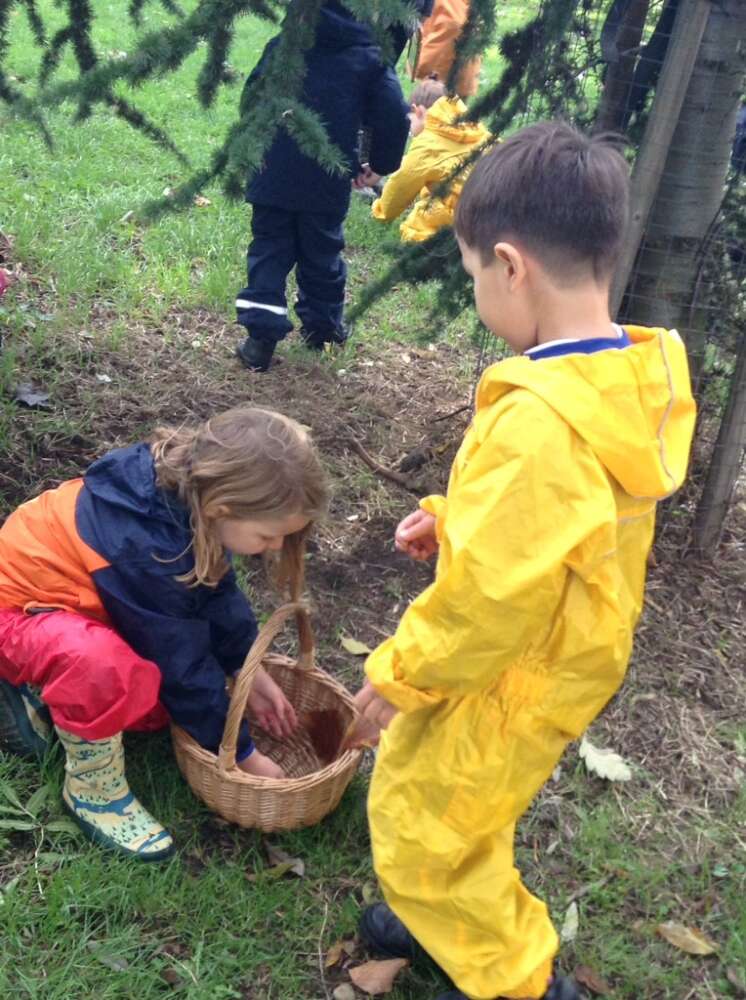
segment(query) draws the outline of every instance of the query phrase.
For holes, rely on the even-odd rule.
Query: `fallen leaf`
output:
[[[607,780],[625,782],[630,780],[632,776],[631,769],[621,756],[609,749],[595,747],[590,741],[583,737],[580,745],[579,752],[588,770]]]
[[[746,979],[745,981],[743,975],[736,967],[728,967],[726,970],[726,977],[728,981],[735,989],[739,995],[746,996]]]
[[[175,195],[175,189],[169,186],[164,189],[161,195],[166,198],[173,198]]]
[[[659,935],[676,947],[690,954],[699,955],[709,955],[717,952],[717,945],[697,930],[676,922],[670,921],[658,925],[656,929]]]
[[[332,994],[334,1000],[355,1000],[355,992],[352,986],[348,983],[343,983],[335,988]]]
[[[49,394],[38,390],[30,383],[19,383],[16,387],[14,393],[14,401],[26,407],[35,409],[48,408],[49,402]]]
[[[104,384],[108,384],[112,382],[112,378],[108,374],[100,373],[101,374],[96,374],[95,378],[99,383]]]
[[[344,649],[353,655],[358,656],[368,656],[372,651],[367,645],[351,637],[344,636],[340,638],[340,643]]]
[[[101,942],[92,940],[88,940],[87,946],[101,964],[114,971],[126,971],[129,967],[129,962],[121,956],[117,956],[102,950]]]
[[[370,961],[349,970],[350,978],[355,985],[364,992],[373,996],[387,993],[392,990],[394,981],[399,972],[409,964],[406,959],[391,959],[379,961]]]
[[[208,206],[212,204],[209,198],[199,194],[194,196],[194,202],[195,206],[200,207],[204,207]]]
[[[271,867],[269,871],[277,877],[276,869],[283,868],[282,874],[289,872],[301,877],[305,876],[305,865],[302,859],[296,857],[292,857],[280,848],[271,844],[267,844],[267,854]]]
[[[128,210],[119,220],[120,224],[126,224],[133,219],[135,214],[133,210]]]
[[[349,957],[354,953],[355,947],[355,942],[353,938],[350,940],[341,940],[336,942],[332,945],[327,953],[325,961],[325,968],[329,969],[338,963],[344,957]]]
[[[606,995],[611,993],[611,988],[607,982],[593,969],[587,966],[581,965],[576,967],[574,974],[577,983],[583,985],[596,995]]]
[[[23,875],[19,874],[1,886],[0,887],[0,905],[5,905],[5,901],[3,897],[9,893],[18,883]]]
[[[371,905],[378,900],[378,888],[375,882],[365,882],[362,888],[362,896],[363,902],[367,905]]]
[[[175,988],[179,987],[183,984],[183,980],[175,969],[171,968],[165,968],[160,973],[161,978],[170,986]]]
[[[560,934],[561,941],[564,943],[569,943],[575,940],[579,927],[579,914],[577,902],[573,901],[568,907],[565,915],[562,928]]]

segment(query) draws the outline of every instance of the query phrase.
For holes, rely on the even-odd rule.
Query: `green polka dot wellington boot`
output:
[[[160,861],[171,855],[174,848],[171,836],[147,811],[131,792],[124,773],[124,754],[121,733],[110,738],[88,741],[55,727],[66,753],[66,773],[63,790],[63,800],[68,810],[87,836],[98,844],[144,861]]]

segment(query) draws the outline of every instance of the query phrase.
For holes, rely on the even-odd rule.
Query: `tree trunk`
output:
[[[706,239],[722,203],[739,102],[743,91],[746,50],[746,4],[741,0],[719,0],[712,4],[694,69],[685,96],[629,289],[625,315],[636,322],[678,329],[688,343],[696,385],[703,359],[708,317],[699,286]],[[668,51],[668,59],[677,59],[673,45]]]
[[[704,487],[697,508],[694,524],[694,548],[700,556],[711,558],[719,541],[734,489],[741,469],[746,448],[746,331],[740,337],[736,366],[731,382],[728,401],[723,416]]]
[[[615,46],[617,58],[608,64],[604,85],[594,125],[594,131],[623,131],[625,127],[636,62],[648,12],[650,0],[632,0],[616,35]]]

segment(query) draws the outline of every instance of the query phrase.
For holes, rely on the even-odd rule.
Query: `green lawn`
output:
[[[0,231],[13,239],[12,254],[20,279],[0,305],[5,342],[0,364],[0,481],[2,509],[79,470],[100,450],[143,434],[158,420],[176,421],[249,399],[278,406],[312,426],[333,476],[336,500],[308,564],[323,662],[353,688],[360,684],[361,664],[339,648],[341,633],[373,644],[392,628],[406,601],[427,583],[427,570],[406,566],[389,551],[393,524],[414,502],[413,496],[372,474],[345,444],[352,434],[390,466],[426,441],[432,457],[414,477],[423,490],[442,487],[465,417],[433,423],[467,401],[476,358],[470,316],[444,330],[426,320],[434,289],[397,288],[365,318],[349,351],[317,362],[289,343],[281,375],[253,379],[233,362],[232,298],[242,283],[249,208],[226,202],[216,187],[206,192],[212,203],[144,228],[126,220],[127,213],[181,179],[181,167],[129,128],[101,113],[76,128],[61,111],[49,116],[57,144],[51,153],[35,132],[0,109]],[[360,910],[375,894],[365,819],[366,774],[357,777],[337,813],[315,829],[270,839],[220,823],[191,795],[178,774],[167,736],[128,739],[128,771],[135,791],[175,835],[179,853],[169,864],[152,869],[103,854],[60,825],[61,757],[54,753],[42,769],[0,756],[0,917],[4,932],[0,995],[57,1000],[140,1000],[176,994],[192,1000],[326,1000],[347,975],[338,966],[320,973],[330,945],[353,935]],[[614,786],[586,774],[574,747],[518,831],[518,859],[529,885],[546,899],[559,926],[571,901],[579,907],[578,936],[562,948],[562,967],[590,966],[604,976],[617,1000],[700,1000],[741,995],[735,983],[746,974],[746,861],[744,850],[746,743],[744,677],[723,670],[744,642],[737,563],[720,567],[724,586],[713,588],[709,572],[680,562],[679,550],[670,544],[660,555],[629,684],[591,734],[598,744],[612,746],[635,765],[630,784]],[[243,19],[230,60],[240,76],[205,114],[193,94],[201,50],[177,75],[139,89],[133,98],[202,165],[232,120],[242,81],[270,33],[266,23]],[[354,200],[347,227],[351,297],[383,271],[395,233],[371,222],[365,203]],[[668,919],[695,927],[716,941],[717,956],[690,957],[656,936],[655,927]],[[134,37],[117,4],[96,1],[102,52],[127,51]],[[10,54],[17,77],[31,77],[38,62],[23,15],[14,15]],[[391,1000],[430,1000],[443,985],[426,967],[400,977]],[[51,392],[50,411],[20,412],[6,390],[30,378]],[[268,839],[305,863],[305,877],[273,878],[267,856]],[[536,1],[500,4],[499,30],[508,30],[538,8]],[[263,616],[275,600],[255,575],[250,582]],[[145,29],[165,19],[156,4],[145,7]],[[494,79],[501,63],[496,49],[485,59],[485,75]],[[61,20],[50,0],[41,9]]]

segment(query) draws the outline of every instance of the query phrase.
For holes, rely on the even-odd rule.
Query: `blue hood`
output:
[[[183,531],[189,527],[189,514],[174,494],[166,492],[157,487],[154,464],[149,445],[144,442],[135,445],[111,451],[93,463],[85,474],[84,479],[87,490],[96,498],[115,508],[169,524]]]
[[[333,0],[321,8],[317,25],[314,48],[323,48],[339,50],[355,46],[367,46],[376,44],[371,27],[354,19],[353,15],[342,5]]]

